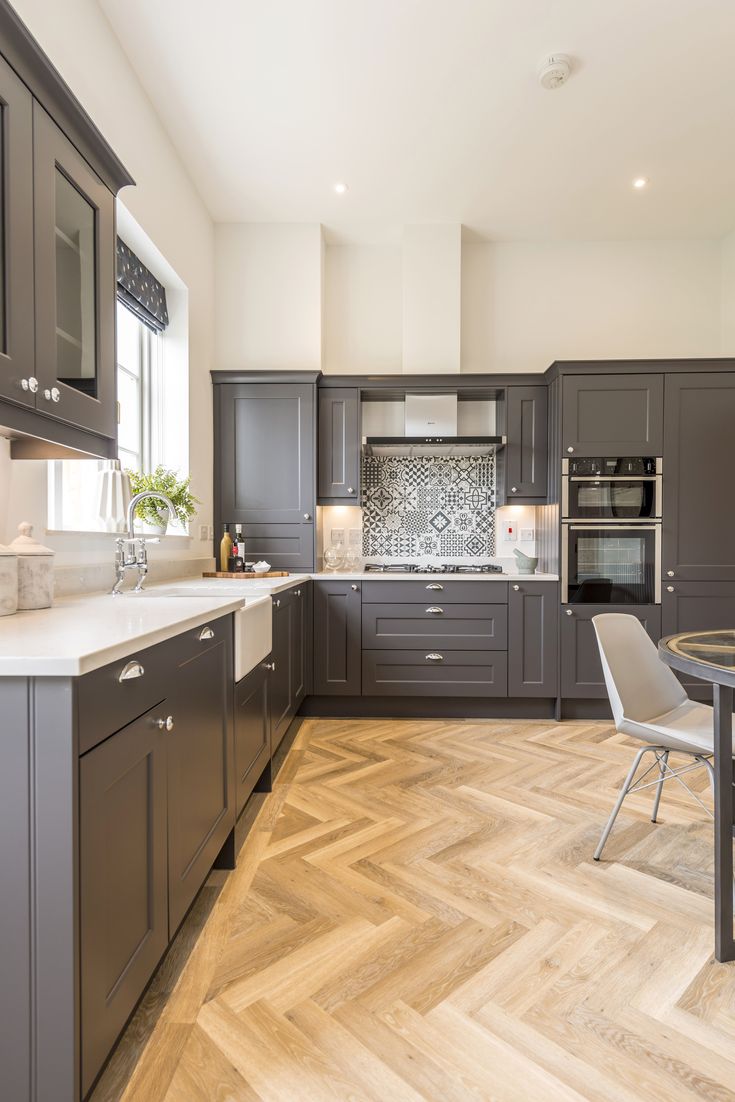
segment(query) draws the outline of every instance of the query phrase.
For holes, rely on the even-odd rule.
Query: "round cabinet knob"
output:
[[[666,586],[667,592],[671,593],[675,592],[675,587],[671,585]]]
[[[517,493],[517,489],[514,485],[512,488],[511,486],[511,492],[513,493]]]
[[[263,668],[270,671],[275,672],[275,662],[270,662],[272,663],[265,662],[267,663],[263,663]]]
[[[573,610],[569,609],[566,610],[566,615],[568,616],[572,616],[573,614]]]
[[[570,454],[574,452],[574,448],[572,446],[568,446],[567,448],[567,452],[570,453]]]
[[[46,400],[58,403],[60,400],[61,395],[59,390],[56,386],[52,388],[46,388],[43,393]]]
[[[347,489],[347,492],[350,494],[354,494],[355,492],[354,488],[351,486],[350,485]]]
[[[280,599],[277,599],[275,602],[275,606],[276,608],[280,608],[281,603]]]
[[[296,591],[296,597],[300,598],[301,596],[301,590],[299,589],[297,590]]]
[[[156,724],[159,729],[168,731],[169,732],[173,730],[174,724],[173,717],[169,715],[169,716],[164,719],[162,718],[157,720]]]
[[[303,516],[304,520],[309,521],[312,519],[310,513],[307,512],[303,514]]]
[[[357,584],[352,584],[351,586],[351,590],[354,591],[358,591],[358,587],[359,588]]]
[[[513,587],[512,587],[515,592],[518,592],[520,588],[520,587],[518,584],[514,584]]]
[[[668,570],[667,572],[667,576],[669,577],[673,577],[675,576],[675,572],[672,570]]]
[[[21,379],[21,388],[25,391],[33,393],[37,393],[39,384],[36,378],[31,376],[31,377]]]

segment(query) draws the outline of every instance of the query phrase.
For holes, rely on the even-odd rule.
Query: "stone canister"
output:
[[[22,522],[18,527],[19,534],[10,545],[10,550],[17,554],[18,570],[18,610],[49,608],[52,604],[54,585],[54,552],[41,544],[32,537],[33,526],[27,522]]]
[[[16,613],[18,605],[18,561],[17,554],[8,547],[0,544],[0,617]]]

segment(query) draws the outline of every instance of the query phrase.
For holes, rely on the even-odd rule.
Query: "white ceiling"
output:
[[[207,206],[217,221],[318,221],[340,233],[378,235],[407,222],[461,222],[472,232],[491,239],[715,237],[735,228],[735,6],[734,0],[209,0],[99,0]],[[541,59],[551,51],[567,52],[576,62],[570,83],[554,92],[542,90],[536,76]],[[630,180],[639,174],[651,178],[646,191],[634,192]],[[332,189],[338,179],[349,183],[348,194],[339,198]]]

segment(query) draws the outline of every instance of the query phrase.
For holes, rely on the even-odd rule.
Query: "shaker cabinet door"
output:
[[[558,693],[558,641],[559,587],[552,583],[519,580],[509,586],[508,615],[508,696],[513,697],[556,697]]]
[[[2,207],[0,218],[0,396],[31,408],[36,403],[34,341],[33,235],[33,128],[32,99],[29,91],[0,56],[0,200]]]
[[[661,606],[612,605],[561,605],[560,639],[561,649],[561,695],[565,698],[606,698],[607,694],[597,641],[592,619],[596,615],[604,613],[621,613],[637,616],[652,639],[656,644],[661,636]]]
[[[167,708],[174,721],[168,744],[169,864],[169,933],[174,934],[211,867],[235,821],[235,796],[232,723],[232,668],[231,635],[217,638],[218,624],[229,624],[229,618],[215,623],[215,643],[209,646],[203,639],[201,652],[181,662],[173,677]]]
[[[235,685],[235,708],[234,713],[235,735],[236,813],[240,814],[260,775],[270,759],[270,702],[269,698],[270,678],[268,666],[272,659],[260,663]]]
[[[85,1096],[164,952],[168,943],[167,876],[166,739],[172,737],[158,727],[157,721],[166,714],[161,704],[80,758],[79,775],[81,1023],[81,1094]]]
[[[666,378],[664,459],[663,476],[663,569],[665,582],[681,580],[735,582],[735,511],[730,504],[733,430],[735,423],[735,372],[669,374]]]
[[[314,582],[314,695],[338,695],[359,696],[361,692],[362,641],[361,630],[362,609],[360,583],[336,580],[318,580]]]
[[[504,472],[504,490],[506,504],[521,503],[527,500],[532,504],[543,504],[547,497],[548,459],[548,388],[544,386],[511,386],[506,391],[506,427],[507,445],[500,457]]]
[[[325,388],[319,391],[318,456],[318,498],[325,503],[343,502],[357,504],[359,500],[360,460],[360,415],[359,392],[357,388]]]
[[[35,227],[36,364],[38,381],[37,408],[55,418],[111,438],[116,436],[115,327],[115,254],[114,197],[38,102],[33,104],[34,182],[33,196]]]
[[[663,404],[664,374],[646,374],[567,375],[562,380],[562,454],[585,456],[661,456],[663,447]]]

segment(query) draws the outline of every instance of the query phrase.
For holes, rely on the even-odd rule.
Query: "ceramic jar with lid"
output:
[[[10,545],[10,550],[17,555],[18,571],[18,610],[49,608],[52,604],[54,585],[54,552],[41,544],[32,536],[33,526],[27,522],[23,522],[17,526],[19,534]]]
[[[17,611],[18,601],[18,561],[17,554],[8,547],[0,544],[0,617],[10,615]]]

